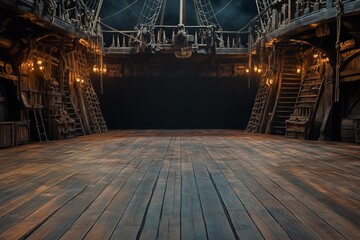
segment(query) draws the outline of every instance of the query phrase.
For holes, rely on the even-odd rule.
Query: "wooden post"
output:
[[[272,24],[271,28],[273,28],[270,30],[276,30],[278,26],[278,10],[274,8],[272,11]]]
[[[99,71],[100,75],[100,92],[102,96],[103,93],[103,66],[104,68],[103,60],[103,56],[101,52],[100,54],[100,67]]]
[[[249,70],[248,81],[248,88],[250,88],[251,77],[252,67],[252,41],[251,28],[249,28],[248,46],[248,52],[249,56],[248,65]]]
[[[341,62],[340,43],[341,39],[340,38],[341,34],[342,16],[342,2],[341,0],[337,0],[336,3],[336,9],[337,29],[336,47],[335,45],[336,53],[336,73],[334,87],[335,87],[334,92],[334,102],[336,102],[336,103],[340,101],[340,74]]]
[[[292,8],[293,10],[292,3],[293,1],[292,0],[288,0],[288,21],[289,23],[292,19]]]

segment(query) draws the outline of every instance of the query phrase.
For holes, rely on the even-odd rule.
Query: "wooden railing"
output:
[[[154,53],[157,52],[174,50],[177,46],[178,26],[157,26],[145,30],[143,29],[128,31],[103,30],[106,52],[119,53],[123,53],[142,52],[148,50]],[[194,51],[192,52],[207,53],[206,49],[212,48],[216,49],[216,53],[224,53],[228,54],[235,53],[247,53],[248,32],[213,30],[211,30],[211,26],[207,27],[201,26],[186,26],[186,42],[185,46]]]
[[[15,4],[16,7],[20,7],[23,11],[27,11],[39,16],[40,18],[49,20],[56,25],[59,21],[73,26],[84,33],[94,35],[98,29],[99,20],[94,18],[96,18],[96,13],[98,9],[93,9],[86,5],[83,0],[73,1],[44,0],[19,0],[7,5]]]
[[[274,0],[266,9],[252,20],[246,27],[250,27],[254,35],[256,35],[255,40],[259,38],[262,35],[266,35],[278,29],[284,28],[288,25],[298,20],[316,13],[324,13],[324,17],[336,17],[336,11],[332,11],[332,15],[326,14],[325,15],[325,11],[331,10],[335,10],[339,2],[341,6],[345,6],[356,2],[360,2],[359,0],[340,0],[342,1],[334,0],[284,0],[280,1]],[[359,11],[359,9],[351,9],[354,11]]]

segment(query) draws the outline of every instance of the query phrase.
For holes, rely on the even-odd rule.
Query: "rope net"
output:
[[[261,24],[263,29],[265,25],[267,25],[270,19],[270,12],[265,10],[272,4],[272,0],[256,0],[256,4],[257,8],[259,14],[264,13],[261,19]]]
[[[137,26],[141,25],[150,26],[154,26],[157,20],[163,4],[163,0],[145,0],[145,1],[144,5],[137,23]]]
[[[218,28],[222,28],[221,27],[217,19],[211,4],[210,1],[211,0],[194,0],[195,9],[196,13],[197,20],[199,25],[201,26],[205,26],[214,25],[218,27]]]

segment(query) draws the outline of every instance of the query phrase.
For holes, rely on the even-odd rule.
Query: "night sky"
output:
[[[228,4],[226,8],[217,15],[217,19],[224,30],[238,30],[248,23],[257,13],[255,0],[210,0],[214,9],[215,14],[216,13]],[[128,5],[125,3],[131,4],[135,1],[137,2],[122,12],[113,17],[104,20],[104,23],[110,25],[110,26],[120,30],[132,30],[136,24],[145,0],[105,0],[100,14],[100,18],[104,18],[123,9]],[[179,0],[167,0],[166,13],[165,12],[164,24],[173,25],[178,25]],[[196,25],[196,20],[193,1],[191,0],[186,0],[186,25]]]

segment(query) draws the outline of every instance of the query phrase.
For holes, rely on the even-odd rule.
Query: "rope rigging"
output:
[[[101,18],[104,20],[111,18],[119,14],[128,9],[130,9],[134,15],[138,16],[137,27],[144,26],[154,26],[158,20],[160,14],[160,24],[163,24],[165,8],[166,4],[166,0],[145,0],[143,7],[141,11],[140,16],[130,7],[139,1],[137,0],[129,4],[126,0],[124,0],[126,7],[108,16]],[[193,0],[195,8],[196,17],[198,25],[203,26],[209,26],[213,25],[220,29],[221,27],[217,18],[217,15],[221,13],[225,9],[232,3],[232,0],[229,0],[224,7],[223,7],[215,13],[210,0]],[[86,5],[90,8],[96,7],[97,0],[87,0]],[[185,10],[181,11],[180,9],[179,16],[182,20],[185,20],[181,16]]]
[[[215,13],[211,4],[210,0],[194,0],[195,9],[196,13],[197,20],[199,25],[202,26],[207,26],[214,25],[218,27],[218,28],[222,28],[221,27],[218,21]]]
[[[109,18],[113,17],[118,14],[119,14],[129,8],[131,8],[131,6],[135,4],[138,0],[135,0],[135,1],[128,5],[124,8],[108,16],[102,18],[102,20],[105,20]]]
[[[158,18],[160,12],[163,5],[163,0],[145,0],[139,19],[138,18],[137,26],[142,25],[150,26],[154,26]]]
[[[227,8],[227,6],[233,1],[231,0],[225,5],[225,6],[215,13],[215,17],[216,16],[220,13],[226,8]]]

